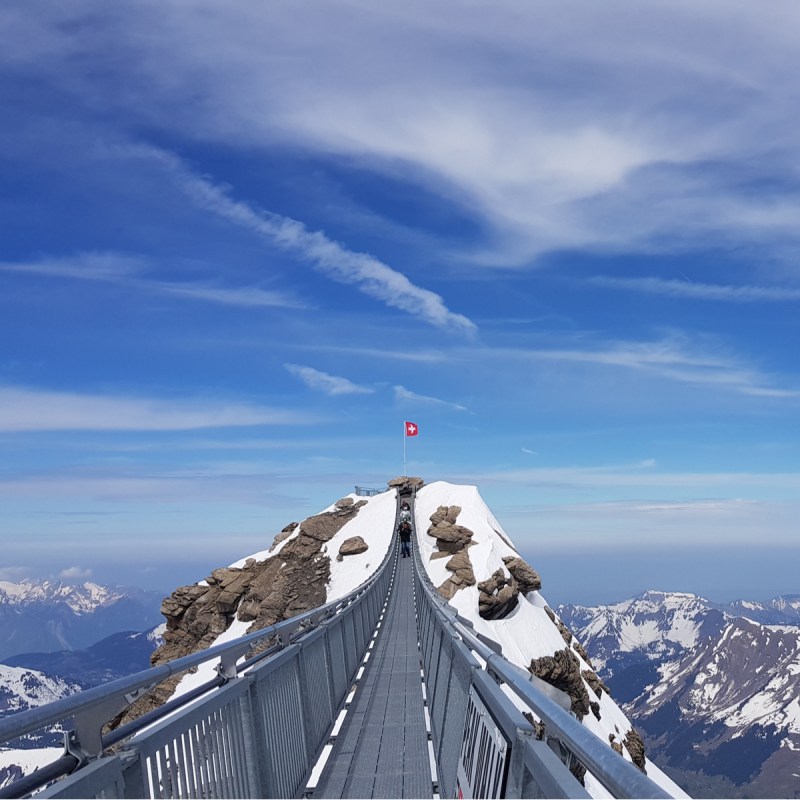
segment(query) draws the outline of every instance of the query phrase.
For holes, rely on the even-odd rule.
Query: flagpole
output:
[[[406,463],[406,437],[407,439],[406,432],[406,424],[404,420],[403,425],[403,476],[407,478]]]

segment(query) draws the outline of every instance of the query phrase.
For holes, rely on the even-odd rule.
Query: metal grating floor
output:
[[[384,619],[365,669],[325,768],[313,793],[314,797],[337,798],[431,798],[433,790],[425,722],[414,595],[412,558],[399,558],[395,580]]]

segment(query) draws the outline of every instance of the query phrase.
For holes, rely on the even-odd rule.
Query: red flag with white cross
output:
[[[419,429],[417,424],[413,422],[405,421],[405,435],[408,437],[413,436],[417,436],[419,432]]]

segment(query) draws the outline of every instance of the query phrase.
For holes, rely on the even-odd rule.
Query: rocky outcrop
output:
[[[453,573],[438,589],[440,593],[445,599],[450,600],[458,590],[467,586],[475,585],[476,581],[471,562],[467,550],[465,549],[451,556],[445,566],[447,570]]]
[[[337,560],[342,560],[346,556],[358,554],[362,553],[368,550],[369,546],[362,537],[358,536],[347,538],[339,548]]]
[[[545,606],[544,610],[551,621],[557,626],[560,633],[566,644],[569,645],[573,642],[573,636],[568,629],[560,619],[556,617],[555,613],[547,606]]]
[[[334,510],[310,517],[299,524],[293,523],[282,530],[273,545],[283,542],[280,552],[263,560],[248,559],[242,567],[216,569],[203,583],[180,587],[163,601],[161,609],[168,622],[163,645],[152,654],[151,663],[155,666],[207,648],[230,626],[234,619],[251,623],[247,632],[259,630],[321,605],[326,602],[326,586],[330,578],[330,557],[322,552],[325,543],[331,540],[347,522],[354,518],[366,500],[354,502],[352,498],[344,498],[335,504]],[[173,676],[129,708],[115,723],[127,722],[160,705],[170,697],[181,676]],[[364,547],[350,552],[362,552],[368,545],[359,537],[353,537],[349,542],[358,539]]]
[[[415,494],[424,484],[423,479],[419,477],[407,476],[399,476],[388,481],[388,486],[397,490],[399,496],[410,496]]]
[[[503,558],[503,562],[511,575],[518,584],[519,591],[523,594],[540,590],[542,585],[540,576],[532,567],[519,556],[508,556]]]
[[[431,559],[450,557],[444,568],[453,574],[438,587],[439,593],[447,600],[451,599],[459,589],[474,585],[476,581],[471,561],[468,554],[468,549],[471,545],[474,532],[456,523],[461,510],[460,506],[440,506],[430,517],[431,524],[426,533],[435,539],[439,550],[431,554]]]
[[[580,720],[590,711],[590,698],[582,678],[579,660],[568,647],[563,650],[558,651],[552,655],[532,660],[529,669],[531,673],[566,693],[571,698],[571,710]]]
[[[292,522],[284,528],[276,535],[270,548],[270,553],[282,542],[289,538],[299,524],[298,522]]]
[[[624,741],[625,747],[630,755],[633,762],[641,771],[646,773],[645,747],[642,738],[635,729],[631,728],[626,735]]]
[[[602,697],[602,693],[604,692],[610,696],[610,691],[606,685],[593,670],[583,670],[581,674],[585,681],[594,692],[598,698]]]
[[[454,554],[462,550],[469,545],[474,534],[471,530],[455,523],[461,511],[460,506],[440,506],[430,517],[431,525],[428,529],[427,534],[435,538],[439,550],[449,552]]]
[[[518,604],[519,588],[517,583],[513,577],[507,577],[502,569],[498,569],[490,578],[478,584],[479,594],[479,613],[482,618],[492,620],[504,618],[514,610]]]

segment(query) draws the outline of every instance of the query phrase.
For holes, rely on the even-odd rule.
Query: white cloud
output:
[[[47,258],[31,262],[0,262],[0,271],[11,271],[67,279],[109,282],[144,291],[169,294],[198,300],[242,307],[260,307],[307,308],[307,304],[284,292],[269,291],[256,287],[224,287],[190,282],[176,283],[148,280],[139,274],[153,266],[148,259],[112,252],[99,253],[85,252],[62,258]]]
[[[48,257],[30,262],[0,262],[0,271],[10,271],[64,278],[83,280],[117,282],[131,277],[142,271],[146,266],[146,260],[135,256],[110,252],[83,252],[67,257]]]
[[[32,573],[31,568],[19,566],[10,566],[6,567],[0,567],[0,581],[5,581],[13,583],[18,583],[30,577]]]
[[[696,282],[687,279],[683,280],[665,279],[652,277],[632,278],[616,278],[605,276],[597,276],[588,280],[592,284],[610,288],[635,291],[643,293],[682,298],[743,303],[754,302],[795,302],[800,300],[800,289],[774,286],[770,287],[747,285],[725,285]]]
[[[299,256],[313,265],[317,271],[338,282],[353,285],[365,294],[421,319],[436,327],[464,334],[474,334],[476,325],[464,316],[450,311],[438,294],[415,285],[404,275],[369,254],[355,252],[330,239],[321,231],[311,232],[299,221],[255,208],[244,202],[232,199],[225,188],[191,172],[182,161],[172,154],[154,147],[138,146],[117,151],[153,161],[169,171],[174,176],[189,198],[200,207],[266,238],[272,243]]]
[[[568,348],[532,349],[525,351],[500,350],[496,353],[516,354],[534,360],[616,367],[646,372],[656,377],[682,383],[711,387],[749,396],[794,400],[800,398],[800,389],[771,385],[770,377],[732,357],[715,352],[710,346],[705,352],[701,346],[689,344],[681,334],[651,342],[613,342],[597,348]]]
[[[396,400],[416,405],[431,405],[449,408],[458,411],[467,411],[468,409],[463,405],[447,401],[434,397],[417,394],[407,389],[401,385],[396,385],[394,389]]]
[[[104,106],[124,122],[250,149],[285,147],[413,182],[468,211],[487,230],[489,242],[461,255],[488,264],[527,264],[538,254],[561,248],[671,251],[711,240],[763,245],[773,255],[786,241],[798,246],[797,216],[798,108],[795,76],[800,70],[797,4],[792,0],[773,0],[768,11],[740,0],[652,0],[644,18],[639,7],[625,0],[589,5],[574,0],[545,4],[509,2],[489,7],[444,1],[436,5],[410,0],[399,7],[343,1],[315,9],[312,19],[294,4],[160,2],[123,6],[88,0],[68,7],[52,2],[4,10],[7,29],[5,59],[99,107]],[[304,229],[285,245],[304,249],[323,271],[338,261],[343,279],[380,294],[372,283],[392,283],[381,269],[369,277],[369,256],[344,258],[340,244],[318,242]],[[85,18],[103,20],[78,42],[73,32]],[[131,56],[119,62],[120,47]]]
[[[211,302],[241,307],[277,307],[298,309],[310,307],[305,303],[296,299],[283,292],[269,291],[254,287],[225,288],[197,284],[155,283],[151,287],[168,293]]]
[[[309,388],[320,391],[332,396],[358,394],[371,394],[375,391],[368,387],[357,385],[345,378],[331,375],[311,367],[287,363],[283,366],[293,375],[302,380]]]
[[[599,5],[506,3],[489,10],[479,5],[404,3],[402,10],[344,2],[322,9],[309,21],[293,6],[200,5],[159,4],[158,26],[137,8],[136,17],[120,16],[119,29],[149,67],[135,75],[141,115],[209,139],[258,147],[283,145],[337,158],[416,183],[469,210],[493,235],[489,246],[475,257],[487,263],[526,263],[537,254],[558,248],[641,248],[668,251],[710,238],[775,244],[776,235],[797,242],[795,193],[770,197],[747,190],[750,174],[781,180],[795,175],[799,144],[790,133],[798,123],[794,76],[800,67],[796,38],[797,10],[792,2],[771,2],[769,15],[743,2],[650,2],[646,25],[637,6],[618,0]],[[342,280],[359,281],[372,267],[361,257],[348,265],[336,243],[316,241],[303,229],[269,234],[286,237],[286,245],[306,249],[323,270],[338,261]],[[752,172],[738,180],[743,165]],[[146,31],[138,40],[128,32]]]
[[[59,578],[66,581],[84,581],[89,579],[92,574],[92,570],[89,568],[84,568],[76,566],[63,569],[59,574]]]
[[[314,422],[316,418],[300,412],[218,401],[203,401],[195,399],[167,400],[122,396],[82,394],[7,387],[0,389],[0,432],[62,430],[151,431],[184,430],[207,428],[266,425],[293,425]]]

